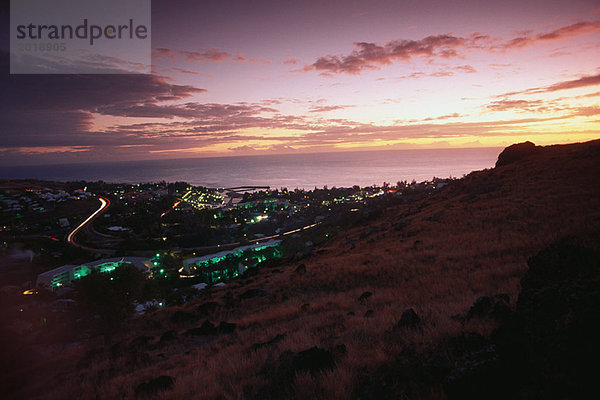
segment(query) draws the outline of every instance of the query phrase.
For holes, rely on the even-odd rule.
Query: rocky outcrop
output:
[[[481,348],[471,352],[460,361],[450,372],[447,378],[446,393],[449,399],[502,398],[538,398],[555,399],[584,398],[594,387],[594,366],[600,358],[600,315],[597,310],[600,305],[600,253],[591,249],[563,241],[552,245],[529,260],[529,270],[521,280],[522,290],[518,300],[515,312],[508,315],[503,311],[504,322],[493,332],[490,344],[481,343]],[[493,310],[491,297],[476,302],[470,313],[479,313]]]
[[[527,142],[515,144],[507,147],[501,152],[495,165],[496,168],[504,166],[519,160],[525,159],[541,149],[533,143],[527,140]]]

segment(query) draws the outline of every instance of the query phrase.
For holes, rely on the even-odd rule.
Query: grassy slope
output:
[[[169,320],[174,310],[164,311],[133,321],[127,333],[117,340],[125,347],[112,358],[108,349],[75,369],[67,360],[61,385],[48,392],[42,383],[29,389],[35,394],[45,393],[49,398],[133,398],[135,387],[145,380],[161,375],[176,377],[175,388],[160,394],[158,398],[250,398],[265,395],[261,389],[276,382],[271,369],[285,350],[298,351],[314,346],[332,350],[338,344],[346,345],[347,354],[337,356],[335,370],[315,376],[302,373],[296,375],[288,392],[299,398],[347,398],[356,396],[359,382],[394,360],[407,348],[426,353],[446,338],[468,329],[487,334],[494,326],[493,321],[481,320],[465,323],[460,320],[479,296],[507,293],[513,305],[519,292],[519,281],[527,267],[527,259],[558,238],[600,229],[600,140],[583,144],[547,147],[525,160],[490,170],[475,172],[445,188],[435,195],[421,202],[388,208],[381,216],[337,235],[311,255],[274,270],[263,269],[258,276],[213,289],[202,298],[179,309],[189,313],[194,321],[176,324]],[[234,333],[204,337],[183,336],[183,331],[201,325],[207,317],[211,322],[230,321],[239,325]],[[422,320],[421,330],[392,330],[403,310],[413,307]],[[149,335],[154,343],[169,329],[178,333],[177,339],[164,345],[134,347],[125,345],[140,335]],[[442,388],[418,387],[408,395],[413,398],[442,398]],[[220,305],[217,310],[204,315],[196,307],[206,301],[217,301]],[[243,299],[241,294],[254,287],[263,290],[257,297]],[[253,344],[266,342],[282,334],[284,338],[254,350]],[[66,359],[78,360],[84,352],[80,348]],[[306,273],[294,272],[299,263],[306,264]],[[357,299],[366,291],[374,293],[367,300]]]

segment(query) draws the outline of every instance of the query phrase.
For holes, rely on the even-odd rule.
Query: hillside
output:
[[[385,398],[436,399],[479,393],[470,386],[461,389],[461,368],[474,358],[484,357],[483,364],[499,368],[491,359],[502,357],[493,332],[523,310],[516,306],[522,279],[528,270],[528,260],[554,243],[566,240],[572,245],[598,252],[600,221],[600,140],[587,143],[544,147],[508,148],[495,169],[475,172],[453,182],[425,200],[391,206],[381,212],[365,216],[353,227],[332,237],[314,251],[258,273],[206,291],[198,299],[178,308],[169,308],[130,321],[125,333],[113,337],[107,346],[99,338],[68,351],[31,372],[35,377],[20,394],[29,398],[133,398],[154,397],[164,399],[201,398],[213,399],[348,398],[380,399]]]

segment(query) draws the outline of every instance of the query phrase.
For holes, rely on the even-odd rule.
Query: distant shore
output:
[[[194,185],[209,187],[268,186],[272,188],[309,189],[328,187],[343,187],[380,185],[384,182],[394,183],[400,180],[421,181],[437,178],[459,177],[473,171],[492,167],[501,149],[495,148],[479,148],[474,149],[406,150],[343,152],[337,153],[297,154],[164,160],[99,163],[22,166],[0,166],[0,179],[35,179],[55,181],[103,181],[111,183],[175,182],[184,181]]]

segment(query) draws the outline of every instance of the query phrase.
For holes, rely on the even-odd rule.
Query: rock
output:
[[[466,317],[467,320],[477,317],[481,318],[490,316],[500,320],[506,319],[512,312],[512,310],[509,305],[509,296],[505,294],[498,294],[492,297],[488,296],[483,296],[477,299],[469,310]]]
[[[496,168],[504,166],[519,160],[524,159],[530,156],[539,150],[534,143],[529,141],[522,143],[514,144],[506,148],[501,152],[495,165]]]
[[[529,269],[521,280],[521,292],[518,298],[515,311],[510,311],[491,335],[491,343],[477,350],[478,342],[464,348],[467,355],[448,376],[446,389],[447,399],[484,398],[502,399],[509,398],[521,399],[538,398],[567,399],[588,398],[596,389],[596,365],[600,355],[600,313],[600,254],[596,249],[573,244],[572,239],[556,243],[541,251],[528,261]],[[489,299],[492,305],[490,314],[496,316],[505,314],[509,299],[504,295],[497,295]],[[598,234],[592,238],[598,243]]]
[[[373,293],[368,291],[366,291],[361,294],[361,296],[357,299],[362,302],[365,301],[373,295]]]
[[[212,335],[217,333],[217,329],[212,323],[207,320],[203,323],[201,327],[190,329],[184,334],[188,335],[197,336]]]
[[[218,330],[219,333],[229,334],[234,332],[237,326],[235,323],[230,323],[222,321],[219,325]]]
[[[163,375],[140,384],[135,388],[135,397],[144,397],[153,396],[159,392],[172,389],[174,386],[175,379],[170,376]]]
[[[296,273],[298,274],[302,274],[306,273],[306,266],[303,262],[303,264],[300,264],[295,270]]]
[[[325,369],[333,369],[335,365],[332,353],[329,351],[316,347],[311,348],[297,353],[293,359],[292,364],[292,368],[294,372],[303,371],[308,372],[314,375]]]
[[[406,310],[402,313],[400,320],[397,325],[398,328],[411,328],[415,327],[421,322],[420,318],[414,310],[414,309],[411,308]]]

